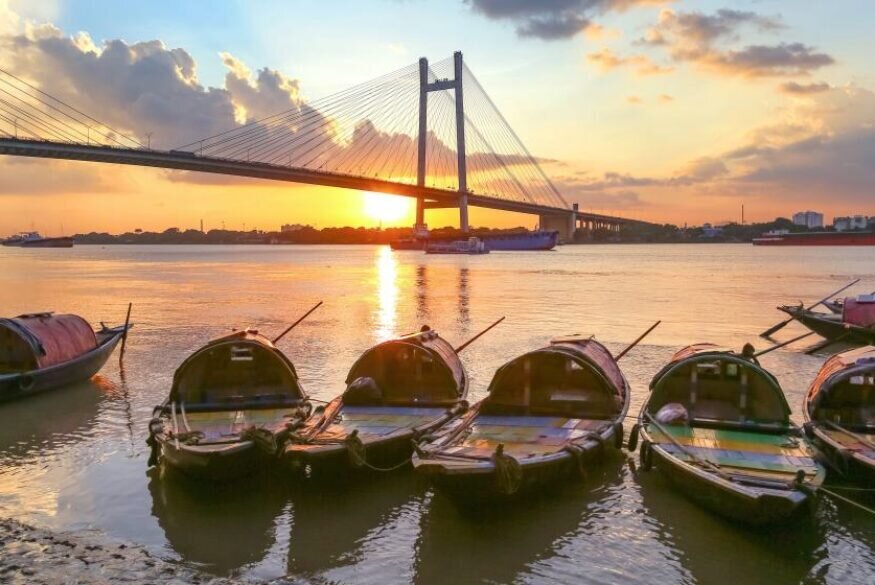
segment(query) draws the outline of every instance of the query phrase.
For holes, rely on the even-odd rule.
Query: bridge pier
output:
[[[574,211],[558,214],[540,215],[539,225],[541,230],[552,231],[559,231],[559,242],[564,244],[573,242],[576,229],[577,217]]]

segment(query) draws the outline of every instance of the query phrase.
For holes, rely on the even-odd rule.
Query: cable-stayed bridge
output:
[[[416,229],[425,229],[425,210],[435,208],[459,208],[461,229],[467,231],[469,205],[539,215],[542,229],[558,229],[566,241],[578,226],[614,228],[632,220],[582,212],[574,205],[569,205],[510,126],[464,62],[460,53],[431,65],[425,60],[313,102],[299,101],[293,108],[169,150],[154,150],[133,132],[117,130],[0,68],[0,154],[133,165],[215,173],[353,189],[413,197],[417,199]]]

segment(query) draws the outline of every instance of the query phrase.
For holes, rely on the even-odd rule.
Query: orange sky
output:
[[[143,140],[147,131],[163,149],[300,105],[413,62],[421,54],[444,56],[460,45],[481,83],[566,199],[585,210],[682,225],[738,220],[744,204],[748,221],[763,221],[815,208],[828,216],[875,212],[875,96],[868,58],[873,49],[872,12],[849,5],[811,6],[803,14],[786,1],[769,4],[635,0],[570,3],[576,7],[554,12],[552,1],[514,8],[484,0],[472,0],[449,12],[433,2],[375,7],[375,21],[391,15],[410,23],[410,29],[373,37],[354,19],[333,13],[331,31],[297,26],[294,39],[266,34],[288,17],[279,11],[270,23],[256,12],[209,14],[210,25],[223,35],[196,34],[195,20],[207,17],[190,6],[177,17],[192,26],[181,36],[160,7],[136,6],[138,29],[107,6],[102,11],[75,1],[40,4],[0,0],[0,66]],[[317,187],[109,165],[0,158],[0,235],[35,228],[47,234],[197,227],[202,219],[207,227],[277,229],[283,223],[326,225],[411,225],[413,218],[412,200]],[[538,217],[475,209],[470,214],[474,225],[534,227]],[[433,228],[458,222],[457,211],[429,211],[427,221]],[[300,22],[321,22],[323,8],[313,6],[296,16]],[[825,21],[843,23],[843,34],[822,33]],[[0,119],[0,133],[13,133],[9,124]],[[453,31],[448,40],[435,33],[437,29]],[[389,131],[374,117],[379,132]]]

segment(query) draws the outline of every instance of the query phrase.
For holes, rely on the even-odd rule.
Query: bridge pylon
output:
[[[420,187],[425,185],[427,164],[428,108],[428,93],[438,91],[453,90],[455,99],[456,144],[460,222],[460,229],[464,232],[469,232],[468,207],[467,164],[465,142],[465,120],[463,94],[463,59],[461,51],[456,51],[454,55],[454,79],[439,79],[429,83],[429,67],[427,58],[420,58],[419,63],[420,85],[418,139],[417,183]],[[425,215],[426,204],[424,197],[417,197],[415,233],[421,233],[426,230]]]

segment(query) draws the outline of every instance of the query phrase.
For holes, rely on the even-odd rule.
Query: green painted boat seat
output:
[[[339,419],[330,425],[318,435],[318,441],[342,441],[354,430],[358,430],[359,437],[364,441],[387,436],[400,431],[412,430],[418,427],[432,423],[445,416],[447,412],[445,408],[429,407],[356,406],[345,405],[341,408]]]
[[[280,408],[227,410],[207,412],[192,412],[187,409],[184,417],[180,407],[176,412],[176,426],[180,433],[194,431],[199,431],[203,435],[198,442],[199,444],[238,440],[242,432],[252,427],[264,428],[275,432],[283,429],[288,422],[295,416],[296,409]]]
[[[560,417],[526,416],[493,416],[480,414],[472,423],[470,432],[452,446],[442,449],[442,453],[488,459],[495,451],[499,444],[504,445],[504,452],[517,458],[547,454],[559,451],[571,441],[579,439],[589,434],[596,432],[605,425],[605,421]]]
[[[651,425],[648,429],[655,443],[669,453],[685,461],[693,460],[685,451],[701,459],[706,459],[733,472],[748,472],[756,474],[778,474],[791,476],[801,469],[808,474],[814,474],[818,468],[813,452],[809,450],[805,443],[786,434],[762,433],[737,430],[709,429],[676,425],[664,425],[663,427],[683,449],[679,448],[668,440],[660,431]]]

